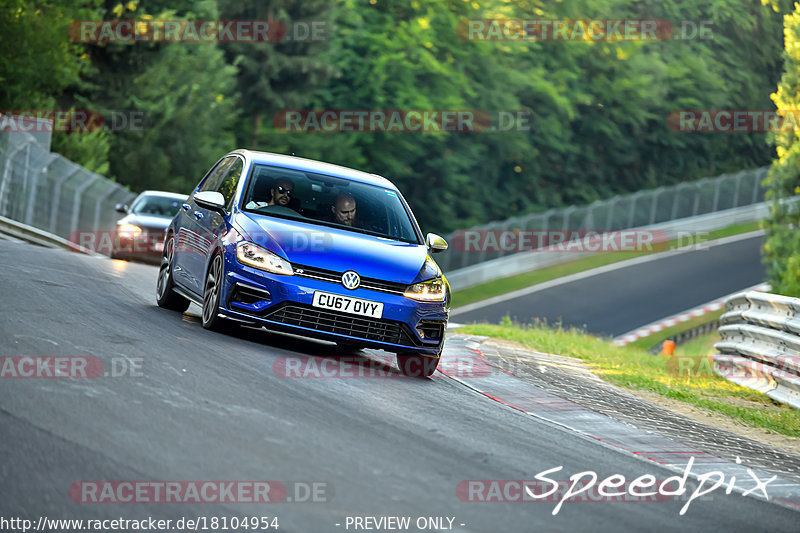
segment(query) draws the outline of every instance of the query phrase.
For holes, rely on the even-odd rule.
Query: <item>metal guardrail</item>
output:
[[[89,255],[100,255],[71,241],[50,233],[28,225],[0,216],[0,234],[8,235],[14,239],[28,242],[50,248],[61,248]]]
[[[753,291],[735,294],[725,302],[726,313],[720,318],[719,332],[723,340],[714,345],[718,353],[713,356],[715,372],[732,382],[760,391],[779,401],[800,409],[800,299]]]

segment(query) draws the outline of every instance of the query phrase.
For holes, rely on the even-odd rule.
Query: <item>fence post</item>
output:
[[[758,197],[758,195],[759,187],[762,180],[759,176],[759,172],[757,172],[753,174],[754,180],[752,200],[751,203],[755,204]]]
[[[649,220],[649,224],[651,225],[655,223],[657,209],[658,203],[658,198],[663,190],[663,187],[660,187],[653,192],[653,199],[651,205],[651,212]]]
[[[616,205],[619,199],[619,195],[618,195],[608,201],[607,203],[609,207],[607,217],[605,231],[611,231],[612,229],[613,216]]]
[[[113,196],[115,193],[125,189],[112,182],[107,192],[99,196],[96,202],[95,209],[95,214],[93,226],[93,231],[99,231],[100,221],[100,216],[101,206],[105,200]]]
[[[742,178],[746,171],[741,171],[736,176],[733,203],[732,208],[738,207],[739,191],[740,186]]]
[[[30,144],[27,143],[18,147],[9,154],[6,160],[6,164],[4,170],[2,182],[0,182],[0,204],[0,212],[3,216],[7,216],[8,193],[7,191],[10,173],[13,159],[18,151]]]
[[[76,188],[73,204],[73,208],[70,234],[75,233],[77,230],[79,215],[81,204],[81,196],[85,190],[95,182],[100,176],[93,173],[89,175],[89,179]]]
[[[73,171],[66,174],[61,178],[56,181],[54,189],[54,201],[51,208],[50,221],[50,225],[49,229],[50,233],[56,234],[57,217],[60,205],[62,184],[69,180],[74,175],[78,173],[81,168],[76,165],[76,167]]]
[[[641,191],[636,193],[631,196],[631,205],[627,224],[625,229],[634,227],[634,222],[636,206],[638,198],[642,195]]]
[[[718,211],[717,210],[721,183],[721,178],[728,175],[724,175],[719,178],[715,180],[715,187],[713,200],[711,213]]]

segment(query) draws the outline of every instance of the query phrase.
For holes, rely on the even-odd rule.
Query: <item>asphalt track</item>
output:
[[[611,271],[559,285],[490,305],[463,311],[453,310],[451,321],[462,323],[484,322],[497,324],[506,316],[519,323],[531,323],[538,319],[553,324],[560,322],[565,326],[584,328],[590,333],[618,336],[665,317],[670,316],[763,282],[766,275],[760,252],[764,237],[759,235],[723,244],[705,243],[691,251],[667,254],[659,260],[619,265]]]
[[[345,526],[348,516],[454,517],[453,531],[475,532],[638,531],[797,531],[799,513],[769,501],[718,491],[711,501],[696,501],[684,516],[678,514],[685,501],[673,500],[646,503],[567,502],[554,517],[554,503],[484,503],[461,501],[455,492],[461,480],[529,480],[537,473],[563,465],[563,477],[592,469],[601,479],[618,473],[629,479],[649,473],[662,480],[674,473],[500,404],[437,372],[432,379],[306,379],[281,377],[275,365],[283,356],[331,356],[331,345],[248,329],[228,336],[202,330],[194,306],[184,315],[159,309],[154,303],[155,267],[102,259],[0,240],[0,334],[3,356],[93,356],[103,360],[104,368],[128,368],[127,374],[86,379],[0,379],[0,518],[147,518],[277,516],[281,531],[322,533],[355,530]],[[72,483],[89,480],[276,480],[291,488],[296,483],[325,483],[325,497],[316,502],[255,504],[141,503],[113,504],[75,503],[68,494]],[[358,359],[381,362],[381,352],[364,351]]]

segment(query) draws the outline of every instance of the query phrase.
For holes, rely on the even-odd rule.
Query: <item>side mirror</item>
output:
[[[204,192],[199,192],[194,195],[194,200],[197,205],[201,207],[218,213],[224,216],[228,214],[225,208],[225,199],[221,193],[214,191],[202,191]]]
[[[426,237],[426,246],[430,249],[431,253],[437,253],[448,249],[448,244],[445,239],[438,235],[432,233],[428,233]]]
[[[127,214],[128,212],[128,206],[124,204],[118,203],[115,207],[115,211],[123,214]]]

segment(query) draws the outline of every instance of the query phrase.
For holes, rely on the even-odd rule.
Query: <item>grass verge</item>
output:
[[[636,340],[628,344],[628,346],[635,347],[643,350],[647,350],[661,342],[669,338],[680,333],[719,319],[725,311],[723,308],[716,311],[710,312],[698,317],[694,317],[688,320]]]
[[[455,308],[561,277],[649,254],[653,252],[622,252],[612,253],[604,253],[594,254],[562,264],[496,280],[452,293],[452,307]],[[759,221],[747,224],[734,225],[707,233],[700,234],[696,237],[700,243],[757,230],[759,229]],[[667,245],[656,247],[658,252],[687,245],[685,241],[672,241]]]
[[[676,348],[675,356],[667,357],[650,355],[640,347],[630,345],[619,347],[607,340],[592,336],[576,329],[564,329],[560,326],[550,327],[540,324],[520,326],[505,321],[500,325],[471,325],[460,328],[458,333],[490,336],[515,341],[528,348],[543,352],[575,357],[588,362],[597,375],[608,382],[627,389],[648,391],[729,417],[736,422],[793,437],[800,437],[800,411],[774,401],[767,396],[728,381],[714,374],[710,359],[714,335],[705,336]]]

